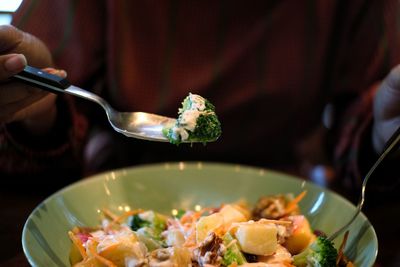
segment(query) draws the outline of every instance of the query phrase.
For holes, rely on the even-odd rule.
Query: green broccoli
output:
[[[214,105],[206,99],[198,95],[189,93],[189,95],[182,101],[182,106],[178,111],[178,118],[176,124],[172,127],[163,129],[163,133],[171,143],[178,145],[183,141],[190,142],[200,142],[205,143],[217,140],[221,133],[221,125],[216,114]]]
[[[152,211],[148,211],[143,213],[131,216],[128,220],[128,224],[133,231],[135,231],[140,241],[142,241],[150,251],[165,246],[164,238],[162,236],[162,232],[166,229],[167,225],[166,219],[163,215],[156,213]]]
[[[319,236],[310,246],[300,253],[294,256],[293,257],[293,265],[300,267],[335,267],[336,265],[337,251],[332,242],[325,237]]]
[[[186,212],[187,211],[183,209],[180,209],[176,211],[178,212],[172,217],[179,219],[183,218],[182,217]]]
[[[188,140],[200,142],[205,142],[214,141],[220,136],[221,132],[221,128],[220,123],[217,117],[214,112],[214,114],[202,114],[198,117],[196,122],[196,126],[194,130],[189,132],[189,136]]]
[[[225,266],[229,266],[234,263],[238,264],[236,265],[241,265],[247,263],[245,256],[243,255],[237,242],[234,242],[234,239],[231,234],[227,233],[223,236],[223,241],[224,245],[228,247],[225,252],[222,259],[222,265]]]
[[[151,222],[141,219],[139,215],[134,215],[130,217],[129,216],[128,224],[133,231],[137,231],[139,229],[143,227],[150,226],[151,224]]]

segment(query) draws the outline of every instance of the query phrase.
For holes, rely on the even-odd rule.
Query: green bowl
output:
[[[299,193],[307,189],[307,194],[300,204],[302,212],[308,217],[313,228],[321,230],[328,234],[332,233],[345,223],[355,213],[355,206],[345,199],[331,191],[296,177],[274,171],[246,166],[238,165],[210,163],[201,162],[197,163],[185,163],[179,162],[139,166],[100,174],[73,184],[55,193],[45,200],[31,213],[24,226],[22,237],[23,250],[30,264],[34,266],[70,266],[68,257],[71,243],[66,232],[76,226],[94,226],[99,224],[100,212],[104,207],[116,212],[132,208],[152,209],[169,214],[172,209],[181,208],[192,208],[196,205],[209,206],[244,199],[254,204],[260,196],[278,193]],[[360,214],[350,228],[350,233],[345,252],[354,262],[356,266],[372,266],[376,259],[378,247],[377,237],[372,225],[364,215]],[[338,247],[342,237],[340,237],[335,242]]]

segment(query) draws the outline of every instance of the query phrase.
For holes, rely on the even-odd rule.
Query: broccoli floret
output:
[[[146,228],[151,229],[151,232],[156,239],[162,239],[161,236],[162,231],[166,230],[167,224],[166,219],[161,215],[152,211],[148,211],[141,214],[134,215],[129,218],[128,223],[128,224],[133,231],[137,231],[142,228]]]
[[[211,102],[206,99],[205,100],[205,104],[206,108],[204,109],[209,110],[215,111],[215,107]]]
[[[139,215],[133,215],[135,216],[131,216],[129,222],[128,220],[128,224],[133,231],[136,231],[141,228],[144,227],[151,225],[152,224],[148,221],[144,220],[139,217]]]
[[[234,239],[231,234],[227,233],[223,236],[223,242],[225,246],[229,246],[223,256],[222,261],[222,265],[225,266],[230,266],[234,263],[238,264],[236,265],[241,265],[247,263],[246,259],[244,255],[241,251],[239,245],[238,246],[237,242],[232,242],[235,240]]]
[[[174,218],[181,219],[182,217],[186,212],[187,211],[183,209],[179,209],[178,211],[177,209],[177,213],[178,214],[174,215]]]
[[[200,142],[205,143],[217,140],[221,133],[221,125],[215,112],[215,106],[209,101],[201,96],[190,93],[184,100],[182,103],[182,107],[178,110],[178,114],[179,114],[176,125],[167,129],[163,129],[163,133],[171,143],[178,145],[183,141],[192,142]]]
[[[297,255],[293,256],[293,264],[298,267],[335,267],[336,265],[337,251],[332,242],[325,237],[319,236],[312,244],[303,251]]]
[[[162,232],[166,229],[167,225],[166,219],[160,214],[156,213],[152,211],[148,211],[143,213],[131,216],[128,221],[128,224],[133,231],[135,231],[140,241],[142,241],[150,251],[165,246],[164,238],[162,236]]]
[[[216,115],[214,114],[202,114],[197,118],[195,130],[189,133],[188,141],[206,142],[213,141],[217,139],[221,134],[221,126],[219,121]]]

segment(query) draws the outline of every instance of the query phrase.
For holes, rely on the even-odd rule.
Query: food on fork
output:
[[[199,95],[190,93],[182,102],[182,106],[178,111],[178,116],[176,124],[171,127],[162,129],[164,136],[167,137],[170,143],[178,145],[184,141],[202,142],[205,143],[217,140],[221,134],[221,125],[215,112],[215,107],[211,102]]]

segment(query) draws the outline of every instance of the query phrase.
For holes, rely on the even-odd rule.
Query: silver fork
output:
[[[400,126],[392,135],[386,143],[382,153],[381,153],[379,157],[370,169],[363,180],[361,190],[361,194],[355,212],[349,221],[335,232],[328,237],[329,240],[332,241],[335,239],[345,231],[346,231],[348,227],[352,224],[360,213],[364,204],[365,200],[365,194],[367,183],[370,178],[374,173],[376,169],[391,153],[395,151],[399,148],[400,140]]]
[[[116,131],[130,137],[153,141],[168,142],[168,139],[162,134],[162,129],[171,127],[176,123],[176,119],[155,114],[143,112],[119,112],[112,108],[104,99],[97,95],[81,88],[70,84],[68,80],[57,76],[49,74],[39,69],[27,65],[24,70],[13,77],[18,80],[53,93],[65,93],[86,99],[94,102],[100,105],[105,111],[109,122],[114,129]]]

